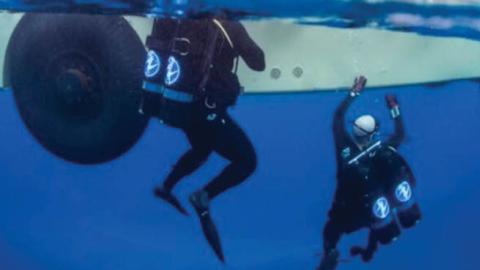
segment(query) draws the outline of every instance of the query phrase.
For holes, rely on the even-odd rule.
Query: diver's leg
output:
[[[362,255],[362,259],[364,262],[368,262],[372,259],[375,252],[377,251],[378,247],[378,240],[375,235],[374,233],[370,232],[369,234],[369,238],[366,250],[365,251]]]
[[[242,183],[255,171],[257,163],[256,154],[253,146],[250,140],[244,132],[235,122],[232,118],[225,114],[218,122],[214,128],[213,135],[215,139],[212,146],[214,151],[218,153],[223,157],[229,160],[230,164],[226,166],[222,172],[202,189],[207,193],[209,201],[225,191]]]
[[[369,237],[367,247],[353,246],[350,251],[350,252],[352,256],[356,256],[361,255],[361,257],[364,262],[368,262],[372,259],[374,254],[378,248],[378,241],[374,233],[370,232],[369,233]]]
[[[219,234],[209,212],[209,201],[221,193],[243,182],[246,178],[252,174],[256,167],[256,156],[252,145],[249,139],[236,123],[225,113],[224,115],[206,123],[210,128],[208,133],[211,139],[213,150],[229,160],[230,164],[216,177],[202,189],[194,193],[190,197],[190,201],[194,207],[199,218],[206,238],[220,260],[224,260]]]
[[[207,150],[201,150],[192,148],[186,152],[177,162],[163,183],[163,187],[166,191],[170,192],[180,180],[196,171],[200,166],[204,164],[208,157],[211,151]]]
[[[323,233],[324,242],[323,249],[324,247],[324,252],[327,253],[331,251],[331,250],[335,250],[338,243],[343,233],[339,227],[338,223],[334,220],[333,219],[329,219],[326,224]]]
[[[186,133],[191,145],[191,149],[186,152],[177,162],[174,166],[164,182],[154,190],[155,195],[171,204],[183,214],[187,214],[186,210],[181,205],[175,196],[171,192],[177,183],[186,176],[189,175],[199,168],[205,162],[212,151],[207,142],[203,142],[203,136],[199,129],[195,130],[185,130]]]
[[[340,225],[336,219],[330,218],[325,226],[323,233],[324,249],[324,254],[322,258],[321,262],[317,270],[332,270],[336,268],[338,264],[339,253],[336,248],[339,241],[343,233]]]

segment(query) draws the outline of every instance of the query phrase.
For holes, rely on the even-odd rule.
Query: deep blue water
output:
[[[335,164],[331,129],[332,113],[346,92],[321,92],[305,94],[244,96],[232,114],[251,137],[258,152],[259,164],[257,172],[243,185],[223,195],[213,202],[212,211],[221,233],[228,266],[221,266],[207,246],[195,217],[185,218],[152,196],[152,190],[188,146],[182,133],[152,120],[145,135],[132,151],[111,163],[95,166],[78,166],[57,159],[38,145],[23,125],[16,110],[11,93],[1,93],[0,98],[1,117],[0,150],[0,269],[77,270],[145,269],[186,270],[236,269],[281,270],[313,269],[320,259],[316,254],[321,251],[321,234],[335,187]],[[418,181],[418,195],[424,218],[418,226],[404,233],[398,241],[392,245],[381,248],[371,264],[364,264],[357,260],[340,265],[339,269],[399,269],[450,269],[473,270],[480,269],[476,250],[480,241],[479,176],[480,93],[478,83],[463,81],[432,87],[414,86],[366,91],[350,109],[348,119],[362,113],[372,113],[381,120],[383,134],[387,135],[393,129],[382,97],[388,92],[397,93],[405,120],[408,136],[400,151],[411,165]],[[187,195],[205,183],[227,163],[214,155],[203,168],[180,184],[175,191],[187,206]],[[341,249],[345,253],[352,243],[365,243],[367,234],[363,231],[343,239]]]

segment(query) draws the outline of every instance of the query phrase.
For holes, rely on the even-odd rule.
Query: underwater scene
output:
[[[280,270],[444,269],[477,270],[480,266],[476,253],[480,237],[480,162],[476,154],[480,147],[480,1],[476,0],[109,0],[0,0],[0,269],[11,270],[126,270],[149,269],[174,270]]]

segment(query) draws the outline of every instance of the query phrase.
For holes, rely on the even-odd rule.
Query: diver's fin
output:
[[[195,193],[190,196],[190,201],[194,208],[200,220],[202,229],[205,236],[209,244],[214,251],[218,259],[223,263],[225,263],[225,259],[221,245],[221,241],[218,232],[214,223],[209,213],[208,204],[208,198],[204,198],[209,196],[203,191],[200,191]]]
[[[339,261],[339,252],[336,250],[331,250],[331,251],[323,255],[322,260],[319,266],[316,270],[334,270],[337,268]]]
[[[178,200],[171,192],[166,190],[162,187],[156,187],[154,191],[154,195],[159,198],[163,200],[171,205],[182,214],[187,216],[189,215],[188,213]]]
[[[199,212],[196,213],[199,214],[201,224],[204,234],[207,239],[208,242],[214,251],[219,260],[223,263],[225,263],[225,260],[223,252],[219,235],[215,225],[212,220],[208,212],[202,216],[201,217]]]

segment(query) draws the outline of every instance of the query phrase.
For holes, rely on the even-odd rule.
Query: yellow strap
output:
[[[231,48],[233,49],[234,47],[233,43],[230,37],[225,29],[222,25],[217,19],[213,19],[213,21],[219,28],[220,29],[227,40]]]

